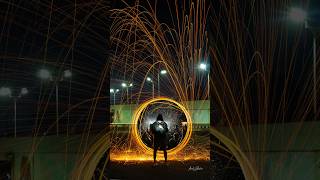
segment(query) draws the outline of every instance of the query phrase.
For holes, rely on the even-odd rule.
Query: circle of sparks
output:
[[[185,147],[189,141],[191,137],[192,131],[192,120],[190,115],[186,108],[181,104],[174,100],[166,97],[158,97],[153,99],[152,99],[145,102],[138,107],[133,116],[131,131],[131,134],[133,138],[136,142],[142,149],[143,150],[148,153],[153,153],[153,149],[144,144],[142,140],[139,135],[139,131],[137,126],[142,112],[146,109],[148,105],[157,102],[163,103],[163,101],[172,103],[177,106],[180,110],[182,110],[186,117],[187,121],[187,130],[185,136],[179,144],[175,147],[167,151],[168,155],[173,155],[177,153]]]

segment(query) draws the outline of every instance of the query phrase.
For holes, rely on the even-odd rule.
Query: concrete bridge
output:
[[[205,129],[209,128],[210,124],[210,101],[206,100],[201,100],[197,101],[190,101],[183,103],[191,116],[193,125],[193,130],[196,131],[201,131],[201,129]],[[121,128],[121,127],[125,128],[130,126],[134,112],[138,107],[138,105],[132,104],[128,105],[111,105],[111,117],[112,121],[111,126],[116,126]]]

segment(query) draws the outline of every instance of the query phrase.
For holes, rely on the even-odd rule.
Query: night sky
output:
[[[74,108],[68,113],[61,117],[62,131],[67,131],[67,127],[75,127],[69,133],[83,130],[90,114],[95,113],[93,124],[102,127],[108,120],[107,113],[110,99],[108,98],[109,90],[108,63],[112,53],[109,36],[110,25],[109,12],[111,6],[117,8],[125,6],[117,1],[77,1],[76,5],[73,1],[52,1],[17,0],[15,1],[0,1],[1,8],[0,13],[0,87],[10,87],[14,96],[18,95],[21,88],[26,87],[29,91],[28,95],[18,99],[17,108],[18,134],[32,134],[34,126],[41,124],[40,133],[55,133],[55,128],[49,128],[55,120],[55,84],[59,83],[59,110],[61,114],[69,108],[80,103],[82,104]],[[289,23],[290,29],[285,29],[289,47],[293,44],[298,46],[295,58],[302,61],[295,61],[294,74],[289,88],[294,89],[289,96],[293,99],[294,106],[288,108],[288,114],[297,109],[297,103],[294,99],[301,96],[298,89],[304,87],[306,72],[310,69],[312,55],[311,46],[312,34],[299,26],[295,31]],[[13,100],[9,98],[0,98],[0,135],[13,135]],[[273,83],[275,105],[281,93],[278,93],[283,83],[283,73],[287,66],[286,61],[281,61],[284,57],[280,50],[275,56],[279,61],[276,65]],[[62,82],[49,82],[41,81],[37,75],[41,67],[50,70],[54,77],[61,76],[64,70],[70,69],[73,75],[71,79],[66,79]],[[157,15],[160,21],[173,25],[175,22],[171,20],[168,3],[172,5],[173,1],[158,0]],[[310,24],[315,27],[320,27],[319,1],[314,0],[303,4],[310,13]],[[209,24],[216,20],[214,16],[221,10],[218,2],[212,1],[210,14],[208,14]],[[259,38],[259,34],[255,33],[257,27],[250,26],[250,19],[247,19],[249,32],[253,34],[252,38]],[[111,77],[111,86],[116,86],[124,79],[115,75]],[[286,7],[269,7],[281,16],[285,14]],[[89,100],[95,97],[100,97],[97,107],[94,111],[91,108],[95,101]],[[296,38],[298,33],[300,39],[298,44],[291,43],[289,37]],[[230,52],[230,59],[226,59],[232,68],[232,48],[223,50]],[[208,33],[216,34],[216,30],[208,25]],[[248,45],[248,54],[251,54],[254,47]],[[209,35],[211,42],[216,42],[214,36]],[[280,42],[276,45],[281,49],[283,44]],[[179,6],[183,6],[183,1],[178,1]],[[288,48],[288,53],[292,53],[292,49]],[[141,0],[141,4],[149,4]],[[247,4],[239,4],[241,8]],[[227,17],[219,18],[224,21]],[[66,126],[67,122],[73,126]],[[243,11],[245,18],[247,12]],[[295,2],[291,4],[301,5]]]
[[[86,123],[88,115],[92,113],[90,109],[94,101],[90,100],[95,97],[100,97],[96,110],[93,124],[103,128],[100,124],[105,124],[107,120],[106,113],[109,100],[106,98],[109,81],[107,76],[103,75],[107,64],[110,52],[109,31],[110,22],[108,14],[111,5],[108,1],[98,2],[77,1],[77,5],[72,1],[62,1],[51,3],[51,1],[1,1],[0,22],[1,31],[0,42],[0,62],[1,66],[0,79],[0,86],[10,87],[14,96],[18,95],[22,87],[28,88],[29,92],[26,96],[18,99],[17,108],[18,134],[31,134],[32,130],[36,123],[40,124],[40,133],[50,133],[56,129],[49,128],[55,118],[55,84],[59,84],[59,107],[60,115],[70,107],[82,103],[61,117],[61,131],[65,131],[69,121],[69,132],[82,130]],[[1,98],[0,105],[0,135],[12,134],[13,122],[13,100],[8,98]],[[42,68],[48,69],[52,74],[54,82],[41,81],[38,76],[38,71]],[[72,70],[72,78],[58,83],[57,77],[61,76],[66,69]],[[101,85],[101,92],[97,92]]]

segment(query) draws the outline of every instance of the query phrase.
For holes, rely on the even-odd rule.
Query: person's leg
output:
[[[156,146],[154,146],[154,154],[153,152],[154,164],[156,161],[156,155],[158,147]]]
[[[163,151],[164,153],[165,162],[167,162],[167,151],[165,146]]]

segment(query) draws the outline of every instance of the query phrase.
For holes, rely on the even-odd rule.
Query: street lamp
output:
[[[165,75],[163,74],[167,74],[167,71],[166,70],[162,70],[161,69],[160,74]]]
[[[55,90],[56,96],[55,94],[56,100],[56,129],[57,137],[59,134],[59,82],[65,81],[63,80],[65,79],[69,79],[72,77],[72,73],[71,70],[64,70],[62,75],[61,75],[54,77],[52,75],[50,71],[46,69],[40,69],[38,73],[39,78],[42,80],[56,81],[55,82]]]
[[[146,80],[151,83],[152,83],[152,97],[154,98],[155,91],[153,90],[155,90],[153,81],[151,77],[147,77],[147,79]]]
[[[113,105],[115,105],[115,99],[116,93],[120,92],[119,91],[119,89],[110,89],[110,93],[113,93]]]
[[[6,87],[1,87],[0,90],[0,96],[5,97],[13,98],[14,102],[14,136],[16,139],[17,129],[16,131],[17,127],[17,100],[21,98],[21,97],[26,95],[27,93],[28,95],[28,89],[26,88],[21,88],[20,92],[18,96],[12,96],[12,93],[10,88]]]
[[[292,21],[298,23],[303,23],[305,22],[307,18],[307,14],[306,11],[303,10],[303,9],[295,7],[292,7],[289,12],[289,17],[291,20]]]
[[[208,72],[207,75],[207,90],[208,98],[209,100],[210,90],[210,72]],[[199,69],[202,71],[207,71],[208,65],[205,63],[200,63],[199,65]]]
[[[28,94],[28,92],[29,92],[27,88],[22,88],[20,94],[22,96]]]
[[[52,80],[52,77],[50,72],[46,69],[40,69],[38,73],[39,78],[43,80]]]
[[[2,97],[9,96],[10,98],[11,94],[11,89],[7,87],[1,87],[0,90],[0,96],[4,96]]]
[[[126,90],[127,101],[128,103],[129,96],[129,92],[128,91],[130,90],[127,90],[131,87],[133,87],[133,83],[130,83],[128,84],[124,82],[122,83],[121,84],[122,88],[125,88]]]
[[[121,85],[124,89],[125,87],[126,89],[127,85],[126,83],[122,83]]]
[[[310,30],[313,36],[313,100],[314,120],[317,120],[317,91],[316,87],[317,81],[316,75],[317,71],[316,67],[317,55],[316,49],[317,37],[317,33],[316,28],[310,27],[308,23],[308,17],[307,12],[300,8],[294,7],[292,7],[289,12],[288,17],[289,15],[290,20],[296,23],[302,23],[304,24],[304,28]]]
[[[200,63],[199,65],[199,69],[205,71],[206,71],[207,67],[207,64],[203,63]]]
[[[158,90],[158,96],[160,96],[160,75],[166,75],[167,73],[168,72],[164,69],[160,71],[160,74],[159,72],[157,76],[158,84],[157,82],[158,88],[157,86]]]

